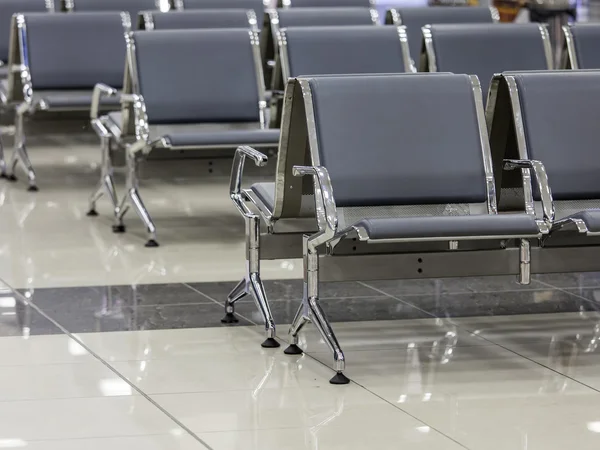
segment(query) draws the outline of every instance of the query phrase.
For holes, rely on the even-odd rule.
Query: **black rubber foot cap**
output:
[[[284,351],[284,353],[288,355],[298,355],[303,354],[303,350],[295,344],[290,344]]]
[[[226,313],[225,317],[221,319],[221,322],[225,324],[239,323],[239,320],[235,315],[234,313]]]
[[[0,178],[7,178],[7,177],[6,173],[0,173]]]
[[[261,347],[266,348],[276,348],[280,347],[280,345],[278,341],[273,338],[267,338],[261,345]]]
[[[330,379],[330,384],[337,385],[342,385],[349,384],[350,380],[341,372],[337,372],[335,376]]]
[[[39,188],[36,186],[29,186],[28,189],[29,192],[35,192],[39,191]]]
[[[155,240],[153,239],[151,239],[146,242],[145,247],[151,248],[158,247],[159,247],[159,243]]]
[[[6,176],[7,180],[13,182],[17,181],[17,177],[13,174],[12,175],[8,175]]]
[[[112,228],[113,232],[116,233],[123,233],[126,231],[126,227],[123,225],[113,225]]]
[[[89,217],[94,217],[98,216],[98,212],[94,209],[91,209],[85,214]]]

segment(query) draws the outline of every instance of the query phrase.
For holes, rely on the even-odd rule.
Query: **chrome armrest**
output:
[[[265,166],[268,160],[267,156],[251,147],[247,146],[239,146],[236,151],[233,162],[230,183],[230,197],[242,215],[246,217],[252,217],[253,214],[246,205],[242,196],[241,186],[246,157],[252,159],[256,166],[261,167]]]
[[[508,159],[504,161],[504,170],[510,170],[519,169],[532,170],[540,192],[543,214],[543,218],[546,223],[551,226],[555,219],[555,207],[545,168],[542,162],[534,160],[514,160]]]
[[[304,176],[309,175],[313,177],[315,203],[318,228],[320,233],[310,238],[314,247],[327,242],[334,238],[337,231],[338,222],[337,215],[337,207],[333,195],[333,191],[330,178],[327,169],[323,167],[303,166],[294,166],[292,172],[294,176]]]
[[[117,95],[118,91],[114,88],[102,83],[99,83],[95,85],[93,92],[91,109],[90,116],[92,120],[97,119],[99,111],[100,104],[102,97],[111,97]]]

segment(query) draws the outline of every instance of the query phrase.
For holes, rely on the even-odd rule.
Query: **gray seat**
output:
[[[196,10],[161,12],[146,12],[140,13],[139,29],[151,30],[188,29],[217,28],[248,28],[252,27],[256,28],[256,19],[255,14],[252,10],[236,9],[207,9],[203,10]],[[254,23],[251,24],[251,19]]]
[[[485,7],[457,6],[453,7],[437,6],[431,7],[399,8],[389,10],[386,14],[385,23],[400,26],[405,26],[407,35],[411,58],[415,61],[415,66],[418,66],[423,38],[421,29],[426,25],[437,24],[485,23],[491,23],[495,21],[494,14],[498,15],[497,10]]]
[[[484,95],[488,93],[489,83],[494,74],[505,71],[526,70],[546,70],[552,68],[552,56],[548,32],[544,26],[536,24],[462,24],[434,25],[423,28],[425,40],[431,42],[427,47],[426,58],[422,59],[421,70],[433,72],[437,71],[474,74],[479,77]]]
[[[21,67],[20,72],[11,71],[6,82],[3,100],[10,106],[16,106],[15,129],[15,147],[11,164],[13,170],[20,162],[27,173],[31,190],[37,190],[34,171],[26,151],[22,116],[43,110],[72,111],[84,111],[97,110],[96,106],[106,110],[120,108],[118,97],[105,99],[93,106],[94,90],[98,83],[108,84],[118,88],[122,85],[126,47],[124,33],[129,31],[130,19],[126,12],[99,12],[91,13],[82,12],[75,14],[56,14],[38,13],[18,14],[13,17],[9,67]],[[16,179],[13,172],[11,178]]]
[[[160,10],[160,0],[65,0],[65,5],[68,12],[108,12],[127,11],[131,18],[137,18],[139,11]]]
[[[600,53],[598,49],[600,46],[600,24],[592,23],[579,23],[572,24],[563,28],[566,37],[567,53],[567,64],[566,68],[581,69],[600,69]]]
[[[293,7],[374,7],[374,1],[368,0],[278,0],[278,7],[286,7],[284,8]]]
[[[258,30],[263,28],[264,5],[262,0],[174,0],[175,8],[179,10],[206,9],[228,9],[232,8],[237,9],[253,10],[256,14]]]
[[[0,35],[0,61],[7,63],[9,58],[9,44],[11,21],[12,16],[16,13],[47,12],[55,12],[54,1],[38,0],[2,0],[0,3],[0,29],[5,30]],[[0,77],[5,77],[7,73],[2,73]],[[3,68],[3,72],[7,70]]]
[[[267,86],[270,86],[270,74],[277,49],[277,35],[280,29],[289,27],[310,26],[337,26],[370,25],[377,24],[378,18],[375,10],[367,8],[337,7],[317,7],[315,8],[296,8],[269,10],[265,15],[264,29],[261,35],[261,44],[262,56]]]
[[[492,147],[498,154],[497,159],[517,154],[521,160],[540,160],[544,165],[551,191],[551,199],[545,198],[537,183],[523,180],[524,202],[538,209],[545,207],[546,211],[554,211],[553,226],[554,231],[561,231],[566,226],[571,230],[578,220],[582,221],[576,229],[581,234],[588,235],[600,232],[600,185],[597,174],[600,169],[600,155],[597,150],[600,134],[597,119],[600,113],[600,71],[565,71],[561,72],[524,72],[506,73],[494,80],[496,109],[493,114],[492,127],[502,129],[507,121],[515,122],[515,131],[508,143],[492,138]],[[502,176],[502,188],[511,188],[510,179],[505,180]],[[518,109],[506,108],[510,99],[518,105]]]
[[[131,34],[130,53],[121,112],[108,114],[103,120],[102,135],[107,128],[112,138],[128,146],[130,170],[127,179],[127,194],[117,209],[117,229],[124,229],[123,218],[129,204],[138,212],[145,224],[149,235],[148,246],[158,245],[155,239],[156,228],[140,197],[135,167],[142,157],[157,148],[177,150],[203,149],[210,151],[221,151],[248,145],[275,148],[279,141],[279,129],[266,129],[266,110],[265,91],[260,67],[258,31],[249,29],[202,29],[138,31]],[[92,197],[91,210],[94,211],[98,191]],[[104,167],[104,173],[110,173],[109,167]],[[173,67],[186,68],[174,72]]]
[[[533,217],[525,214],[506,214],[502,215],[480,215],[433,217],[413,217],[364,219],[358,222],[353,226],[358,228],[363,227],[371,239],[378,240],[433,238],[438,238],[442,237],[450,239],[458,237],[465,238],[472,236],[495,236],[504,237],[530,235],[535,235],[539,233],[539,229]]]
[[[251,186],[251,190],[255,193],[262,203],[272,212],[274,207],[275,201],[275,183],[256,183]]]

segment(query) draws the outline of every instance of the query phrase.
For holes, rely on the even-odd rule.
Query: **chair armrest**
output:
[[[267,156],[251,147],[247,146],[239,146],[236,150],[233,162],[230,183],[230,197],[242,215],[246,217],[251,217],[253,214],[246,205],[242,196],[241,190],[244,166],[247,157],[253,160],[256,166],[261,167],[265,166],[268,160]]]
[[[313,242],[315,247],[324,243],[332,239],[337,231],[338,222],[337,215],[337,207],[333,195],[333,191],[330,178],[327,169],[323,167],[303,166],[294,166],[292,172],[294,176],[304,176],[309,175],[313,177],[317,221],[319,229],[319,235],[314,237]]]
[[[98,118],[100,104],[102,97],[111,97],[117,95],[118,91],[114,88],[102,83],[99,83],[95,85],[93,92],[91,109],[90,116],[92,120]]]
[[[540,192],[544,221],[551,226],[555,218],[555,207],[545,168],[542,162],[534,160],[514,160],[508,159],[504,161],[504,170],[525,169],[529,169],[533,171],[533,174]]]

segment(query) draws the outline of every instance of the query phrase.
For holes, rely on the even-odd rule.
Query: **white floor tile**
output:
[[[108,449],[115,450],[204,450],[207,448],[188,434],[183,434],[179,432],[168,435],[159,435],[139,436],[133,437],[125,436],[105,438],[99,438],[41,441],[25,441],[21,439],[4,440],[5,448],[23,448],[27,450],[104,450]],[[4,441],[0,440],[0,447],[1,449]]]

